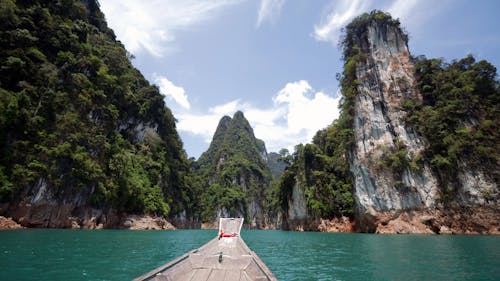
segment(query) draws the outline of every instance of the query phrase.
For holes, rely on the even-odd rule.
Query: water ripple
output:
[[[479,280],[500,280],[500,236],[387,236],[356,234],[339,234],[273,231],[260,231],[248,230],[241,233],[248,246],[258,254],[279,280],[286,281],[301,280],[381,280]],[[97,231],[75,230],[30,230],[0,231],[0,280],[129,280],[165,263],[174,258],[207,242],[216,235],[216,231],[192,230],[160,231],[125,231],[103,230]]]

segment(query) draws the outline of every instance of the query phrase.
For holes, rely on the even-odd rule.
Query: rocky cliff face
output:
[[[192,201],[192,192],[187,190],[184,180],[189,171],[188,163],[175,127],[175,120],[157,87],[151,85],[132,65],[125,49],[108,27],[96,0],[76,1],[8,1],[0,6],[0,34],[10,34],[2,37],[3,46],[0,51],[0,214],[6,214],[27,227],[119,227],[128,214],[175,215],[186,209],[186,201]]]
[[[351,231],[350,225],[353,213],[353,199],[348,168],[348,164],[345,157],[346,151],[342,151],[334,142],[326,141],[328,136],[335,136],[338,126],[332,126],[324,130],[319,131],[313,139],[313,143],[296,146],[294,154],[285,158],[290,165],[286,168],[278,183],[279,189],[279,199],[282,209],[282,228],[291,230],[328,231]]]
[[[373,20],[367,21],[363,31],[353,36],[353,43],[360,48],[361,56],[356,65],[357,93],[354,99],[354,118],[353,125],[355,142],[350,155],[350,169],[354,178],[354,190],[359,221],[362,230],[374,231],[376,218],[385,212],[419,209],[431,209],[442,206],[441,194],[447,189],[456,189],[455,196],[452,200],[456,206],[468,206],[486,203],[483,195],[497,192],[495,182],[483,174],[481,170],[466,164],[460,166],[458,173],[457,186],[441,186],[437,175],[428,162],[421,160],[428,141],[405,122],[408,113],[404,109],[404,103],[410,100],[421,100],[422,96],[416,89],[413,65],[408,48],[406,36],[398,26],[386,21]]]
[[[401,109],[404,101],[419,95],[414,89],[413,67],[406,42],[398,28],[373,22],[368,28],[367,41],[358,44],[366,46],[367,56],[366,61],[358,63],[356,70],[356,74],[359,81],[358,92],[355,102],[354,122],[355,142],[355,148],[352,154],[351,170],[355,179],[355,194],[360,212],[373,211],[382,211],[423,207],[431,207],[435,204],[438,194],[438,184],[428,164],[424,163],[417,170],[401,163],[402,167],[392,168],[386,159],[404,150],[402,157],[412,161],[420,156],[425,146],[425,140],[416,134],[414,129],[405,125],[406,112]]]
[[[450,64],[443,63],[439,60],[415,59],[410,56],[407,43],[407,35],[401,30],[399,21],[380,11],[374,11],[355,18],[346,28],[346,33],[342,40],[345,65],[340,82],[344,98],[340,106],[342,114],[331,125],[316,134],[311,144],[297,146],[291,166],[286,169],[280,180],[280,200],[282,204],[284,228],[297,230],[346,231],[355,230],[365,232],[390,233],[499,233],[500,208],[498,204],[498,129],[490,127],[491,122],[500,118],[494,104],[498,103],[499,90],[495,67],[485,61],[476,62],[472,56]]]

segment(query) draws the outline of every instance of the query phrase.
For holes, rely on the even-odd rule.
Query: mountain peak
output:
[[[372,12],[363,14],[355,18],[351,23],[346,26],[344,39],[342,41],[344,57],[350,57],[357,54],[361,51],[363,53],[369,53],[374,50],[379,49],[388,49],[392,50],[396,53],[398,52],[407,51],[408,36],[401,27],[398,19],[392,18],[390,14],[377,10],[373,10]]]
[[[221,119],[208,150],[200,156],[198,162],[201,174],[205,176],[208,184],[207,188],[215,193],[232,195],[207,209],[203,210],[203,220],[210,221],[218,214],[233,216],[244,216],[255,226],[259,227],[264,224],[263,218],[264,192],[269,186],[271,178],[270,170],[267,161],[267,154],[264,142],[255,138],[253,130],[241,111],[237,111],[232,118],[225,116]],[[242,202],[249,202],[249,206],[239,204]]]
[[[216,129],[215,134],[219,133],[217,132],[222,132],[226,131],[230,124],[232,120],[231,117],[227,116],[223,116],[220,120]]]
[[[242,119],[246,120],[246,119],[243,112],[239,110],[235,112],[233,116],[233,119]]]

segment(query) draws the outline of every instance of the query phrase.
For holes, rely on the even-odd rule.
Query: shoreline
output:
[[[360,214],[354,220],[346,217],[327,219],[317,219],[287,220],[287,224],[280,227],[266,225],[260,228],[253,228],[245,225],[244,229],[299,231],[337,233],[403,234],[438,235],[500,235],[500,210],[494,206],[475,206],[473,207],[464,207],[389,211],[377,212],[373,210]],[[30,208],[19,208],[24,212],[15,212],[4,214],[0,218],[0,230],[21,229],[120,229],[131,230],[164,230],[187,229],[217,229],[213,223],[202,223],[196,224],[174,221],[162,216],[128,214],[111,211],[105,212],[101,210],[87,208],[75,213],[78,216],[72,216],[70,211],[56,206]]]
[[[143,227],[133,227],[127,228],[123,227],[111,228],[80,228],[34,227],[25,227],[17,223],[13,220],[11,218],[0,216],[0,231],[30,230],[39,230],[43,229],[60,230],[129,230],[136,231],[151,230],[160,231],[165,230],[169,231],[182,230],[217,230],[212,228],[178,228],[174,227],[168,228],[155,228],[147,226]],[[393,235],[400,236],[500,236],[500,232],[496,231],[484,233],[463,231],[459,232],[435,233],[429,233],[419,232],[409,233],[387,232],[377,232],[373,233],[350,231],[351,232],[343,231],[324,231],[302,230],[269,229],[264,228],[260,229],[244,229],[243,230],[279,231],[292,232],[316,232],[336,234],[367,234],[381,236],[389,236]]]

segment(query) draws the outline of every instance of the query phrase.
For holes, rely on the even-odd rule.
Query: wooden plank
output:
[[[202,268],[219,268],[219,264],[220,266],[221,264],[219,261],[219,256],[217,255],[206,255],[203,261]]]
[[[157,268],[139,277],[134,279],[133,281],[137,281],[148,280],[152,277],[156,275],[156,274],[165,270],[181,262],[189,257],[189,254],[187,253],[173,260],[168,263]]]
[[[248,275],[245,271],[243,271],[241,272],[240,281],[252,281],[253,279],[249,276]]]
[[[257,278],[259,280],[266,280],[267,278],[264,272],[258,267],[256,263],[252,263],[248,265],[244,270],[248,276],[251,276],[253,280]]]
[[[164,274],[160,273],[156,275],[155,274],[154,279],[156,281],[170,281],[171,279],[167,277],[169,276],[165,275],[162,275]]]
[[[253,251],[251,251],[239,235],[235,237],[225,237],[213,239],[198,249],[188,253],[138,278],[134,279],[136,281],[145,281],[150,280],[157,281],[172,280],[179,281],[234,280],[239,280],[243,281],[252,280],[262,280],[277,281],[274,275]],[[234,233],[239,233],[241,229],[242,220],[238,219],[221,219],[220,225],[220,229]]]
[[[181,263],[180,263],[166,271],[162,273],[166,275],[172,280],[187,281],[189,281],[192,277],[193,273],[193,269],[191,265],[188,260],[185,261]]]
[[[206,280],[209,281],[220,281],[224,280],[226,272],[226,270],[222,269],[212,269],[212,270],[208,279]]]
[[[192,278],[194,274],[194,270],[189,270],[191,271],[177,272],[176,273],[176,274],[167,273],[168,280],[171,281],[190,281]],[[161,280],[154,279],[154,281],[159,281]]]
[[[239,281],[241,277],[241,270],[237,269],[228,269],[230,270],[226,270],[226,273],[224,279],[221,279],[221,281]]]
[[[212,270],[211,268],[199,268],[201,269],[196,269],[193,276],[190,280],[191,281],[207,281],[210,274]]]
[[[205,255],[199,254],[193,254],[189,256],[189,261],[191,264],[192,268],[197,269],[197,268],[201,268],[204,260],[205,259]]]

